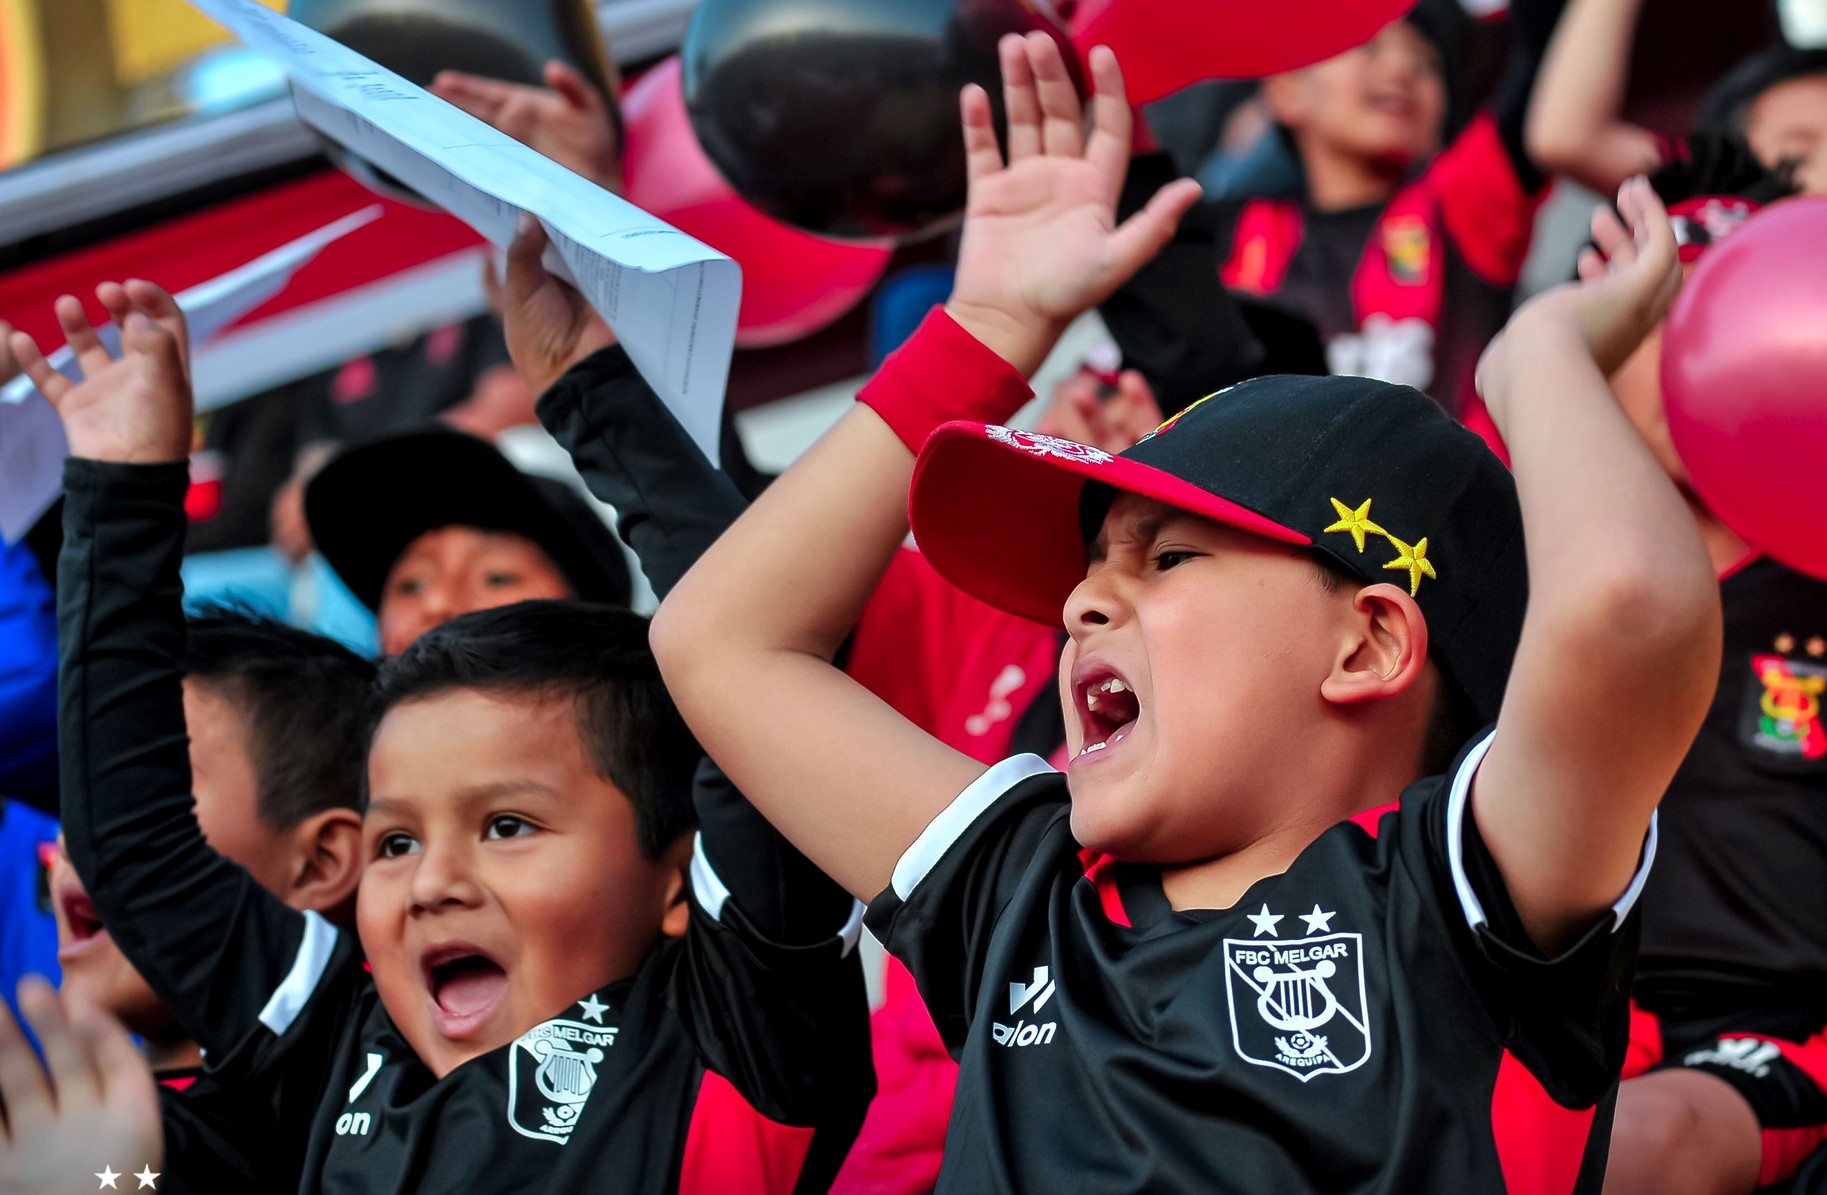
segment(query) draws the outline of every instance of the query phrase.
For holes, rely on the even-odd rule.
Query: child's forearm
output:
[[[1691,513],[1614,400],[1576,325],[1524,312],[1504,333],[1505,377],[1488,387],[1511,453],[1522,514],[1530,578],[1527,612],[1492,751],[1480,773],[1473,809],[1519,912],[1539,947],[1551,954],[1583,934],[1622,894],[1640,863],[1649,818],[1706,713],[1718,674],[1721,630],[1716,579]]]
[[[220,1060],[256,1023],[236,1023],[234,1012],[259,1010],[293,964],[306,922],[208,845],[194,817],[184,709],[182,658],[185,638],[179,572],[185,525],[186,463],[140,465],[73,459],[66,464],[65,538],[59,569],[61,789],[67,850],[113,939],[193,1037]]]
[[[1653,168],[1659,156],[1654,136],[1619,117],[1629,72],[1629,56],[1642,0],[1570,0],[1554,34],[1532,94],[1526,128],[1526,142],[1531,157],[1545,172],[1562,175],[1609,195],[1626,178]]]

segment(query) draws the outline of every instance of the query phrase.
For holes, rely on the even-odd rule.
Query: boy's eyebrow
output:
[[[506,779],[467,786],[457,791],[457,798],[465,802],[476,802],[513,796],[533,795],[557,799],[563,795],[560,791],[538,781],[527,779]],[[366,812],[369,816],[379,815],[399,817],[415,810],[420,803],[396,798],[376,797],[368,802]]]
[[[1199,516],[1166,505],[1157,505],[1150,513],[1128,527],[1121,537],[1128,542],[1145,542],[1153,540],[1167,525],[1182,520],[1197,520]],[[1107,525],[1101,528],[1087,548],[1087,563],[1101,562],[1108,554],[1109,535]]]

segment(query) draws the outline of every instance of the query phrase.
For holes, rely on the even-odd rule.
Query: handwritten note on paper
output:
[[[53,505],[62,485],[62,463],[69,454],[59,418],[28,377],[20,376],[0,387],[0,537],[13,544]],[[385,209],[375,204],[297,239],[219,277],[183,291],[173,298],[185,315],[192,346],[200,346],[225,327],[283,291],[297,271],[331,243],[377,219]],[[73,381],[82,381],[83,373],[66,345],[48,356],[49,363]],[[119,352],[119,330],[111,323],[98,327],[98,337],[113,355]]]
[[[507,244],[523,211],[538,217],[551,237],[547,268],[577,287],[617,333],[634,363],[709,458],[718,460],[719,427],[740,298],[740,269],[733,261],[333,40],[248,0],[189,0],[249,46],[282,66],[294,84],[294,99],[302,120],[459,218],[495,245]]]

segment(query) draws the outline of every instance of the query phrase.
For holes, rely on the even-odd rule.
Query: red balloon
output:
[[[1112,48],[1121,64],[1130,101],[1138,104],[1151,102],[1201,80],[1224,78],[1258,78],[1311,65],[1363,44],[1412,7],[1416,0],[1198,0],[1081,0],[1071,18],[1073,40],[1083,55],[1099,44]]]
[[[832,323],[856,305],[886,271],[893,249],[888,242],[833,242],[773,220],[738,197],[717,172],[696,141],[683,98],[680,61],[676,56],[653,67],[628,90],[621,103],[628,133],[624,165],[629,201],[738,261],[744,275],[736,341],[741,347],[764,347],[797,340]]]
[[[1827,579],[1827,235],[1827,197],[1788,199],[1757,215],[1706,253],[1692,272],[1665,323],[1661,365],[1662,387],[1670,434],[1697,496],[1729,527],[1752,546],[1799,571]]]

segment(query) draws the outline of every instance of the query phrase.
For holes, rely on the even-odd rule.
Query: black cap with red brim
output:
[[[1059,623],[1065,600],[1086,574],[1087,546],[1117,492],[1134,493],[1263,537],[1322,553],[1367,583],[1392,582],[1410,591],[1428,621],[1431,656],[1486,722],[1495,719],[1520,631],[1527,590],[1521,520],[1513,479],[1479,437],[1457,424],[1432,400],[1412,389],[1363,378],[1280,376],[1249,381],[1198,401],[1121,455],[1047,436],[981,424],[953,423],[936,430],[921,452],[912,486],[910,517],[916,542],[941,576],[995,607],[1042,623]]]

